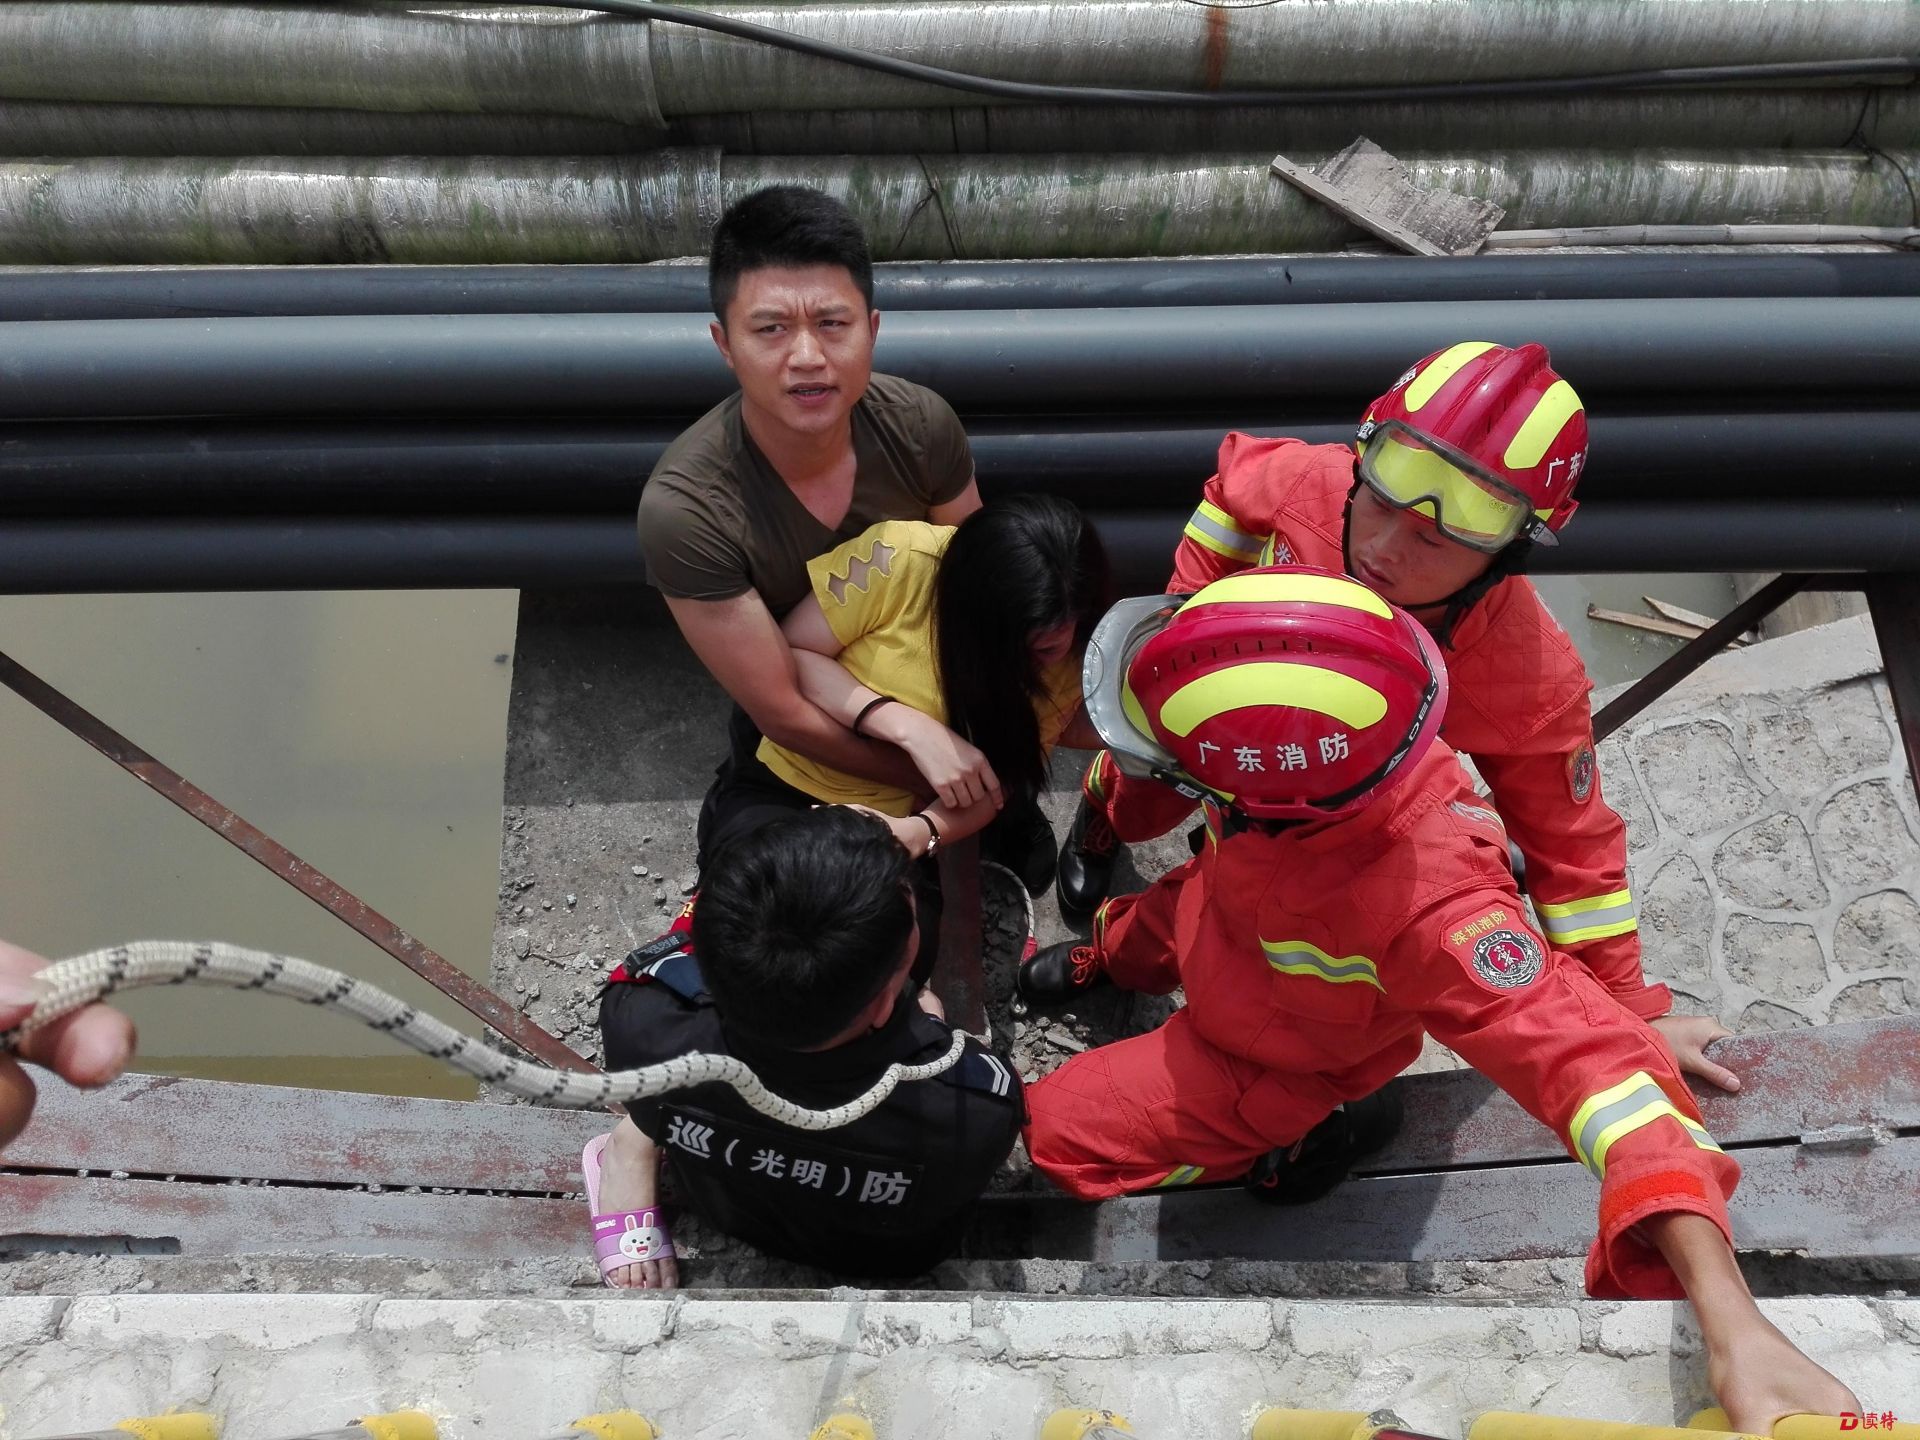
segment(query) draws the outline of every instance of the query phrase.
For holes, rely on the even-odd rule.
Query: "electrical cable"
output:
[[[1562,77],[1280,91],[1165,91],[1011,81],[959,72],[819,40],[760,24],[653,0],[556,0],[562,8],[600,12],[688,26],[915,81],[1008,100],[1116,106],[1199,107],[1318,105],[1381,101],[1454,100],[1600,93],[1611,91],[1867,78],[1910,83],[1920,74],[1920,57],[1891,57],[1664,68]]]

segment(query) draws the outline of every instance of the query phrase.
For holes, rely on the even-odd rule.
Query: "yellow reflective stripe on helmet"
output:
[[[1464,342],[1453,346],[1436,357],[1408,386],[1404,395],[1404,403],[1409,413],[1418,412],[1463,367],[1477,357],[1496,347],[1492,342]]]
[[[1538,465],[1568,421],[1584,408],[1574,389],[1565,380],[1557,380],[1542,396],[1514,436],[1503,457],[1504,466],[1513,470],[1528,470]]]
[[[1536,909],[1547,937],[1559,945],[1569,945],[1626,934],[1637,930],[1637,916],[1630,888],[1615,892],[1557,904],[1536,903]]]
[[[1361,955],[1335,957],[1304,940],[1270,941],[1262,938],[1260,944],[1270,967],[1277,972],[1314,978],[1335,984],[1364,983],[1382,989],[1374,962]]]
[[[1203,499],[1188,521],[1184,532],[1186,537],[1205,548],[1226,557],[1246,562],[1254,561],[1260,553],[1261,537],[1240,530],[1227,513]]]
[[[1192,1184],[1199,1180],[1205,1173],[1204,1167],[1189,1165],[1177,1166],[1162,1180],[1154,1184],[1151,1188],[1165,1188]]]
[[[1671,1102],[1661,1088],[1646,1072],[1637,1072],[1620,1083],[1589,1097],[1576,1111],[1569,1126],[1569,1137],[1576,1157],[1598,1178],[1604,1178],[1606,1157],[1612,1146],[1625,1136],[1664,1117],[1676,1120],[1699,1148],[1720,1149],[1703,1127],[1687,1118]]]
[[[1212,582],[1192,597],[1182,609],[1189,612],[1211,604],[1246,603],[1309,602],[1359,610],[1390,619],[1393,612],[1386,602],[1359,582],[1339,576],[1293,573],[1232,575]]]
[[[1381,693],[1365,683],[1340,672],[1296,662],[1252,661],[1208,673],[1179,688],[1161,707],[1160,720],[1164,729],[1184,738],[1209,719],[1239,708],[1266,705],[1282,705],[1324,714],[1353,729],[1366,729],[1386,715],[1389,704]]]

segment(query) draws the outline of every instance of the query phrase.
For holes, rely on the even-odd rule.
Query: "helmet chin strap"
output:
[[[1522,537],[1511,542],[1494,556],[1490,565],[1480,576],[1448,595],[1427,601],[1395,602],[1409,612],[1445,606],[1445,610],[1438,625],[1430,628],[1437,643],[1443,648],[1451,649],[1453,631],[1473,606],[1496,586],[1508,578],[1525,572],[1534,544],[1531,538]],[[1345,503],[1342,522],[1342,559],[1347,575],[1354,573],[1351,551],[1351,515],[1354,498],[1364,481],[1358,475],[1356,460],[1356,474]]]

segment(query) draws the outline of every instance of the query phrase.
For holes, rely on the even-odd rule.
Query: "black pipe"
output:
[[[644,579],[630,519],[623,516],[537,517],[196,521],[13,521],[0,523],[0,593],[123,593],[323,589],[562,587],[640,584]],[[1590,506],[1570,529],[1564,546],[1535,551],[1542,573],[1920,570],[1920,510],[1898,501]],[[1094,513],[1124,588],[1149,592],[1163,585],[1187,511]]]
[[[1545,342],[1586,396],[1687,394],[1752,397],[1920,388],[1920,298],[1774,299],[1571,301],[1550,306],[1516,302],[895,313],[883,328],[876,363],[932,387],[961,410],[1126,412],[1332,399],[1328,414],[1355,411],[1415,358],[1464,338]],[[226,414],[681,414],[706,408],[733,388],[699,317],[687,315],[465,316],[31,322],[0,326],[0,418],[89,418]]]
[[[1920,295],[1920,252],[1880,254],[1722,254],[1494,255],[1464,258],[1303,256],[1284,260],[1257,259],[899,262],[875,266],[876,304],[882,311],[1424,302],[1553,299]],[[0,320],[41,320],[412,314],[706,313],[709,303],[704,265],[364,266],[49,268],[0,269]]]
[[[377,420],[351,424],[278,421],[28,422],[0,425],[0,516],[229,517],[241,515],[575,513],[631,511],[653,466],[682,426],[680,421],[591,419],[552,422]],[[1777,411],[1709,414],[1600,414],[1591,418],[1592,456],[1581,483],[1587,503],[1671,499],[1838,496],[1920,493],[1920,410],[1891,409],[1836,412]],[[1042,489],[1111,509],[1165,509],[1190,502],[1214,467],[1220,439],[1230,429],[1336,444],[1350,440],[1354,422],[1312,414],[1278,416],[1267,426],[1229,417],[974,417],[967,420],[978,470],[990,495]]]

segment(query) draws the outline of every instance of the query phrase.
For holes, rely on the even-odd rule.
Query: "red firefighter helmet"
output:
[[[1123,602],[1102,621],[1088,650],[1082,682],[1090,716],[1123,769],[1212,796],[1251,817],[1269,820],[1334,818],[1356,812],[1407,774],[1438,733],[1445,709],[1447,672],[1436,645],[1423,627],[1356,580],[1302,566],[1272,566],[1243,571],[1215,582],[1191,597],[1150,597]]]
[[[1489,342],[1463,342],[1429,356],[1404,373],[1391,389],[1369,406],[1358,433],[1361,478],[1389,504],[1426,513],[1446,535],[1470,547],[1493,554],[1523,535],[1550,544],[1577,508],[1572,495],[1587,459],[1588,432],[1582,403],[1572,387],[1552,369],[1547,349],[1533,342],[1513,349]]]

